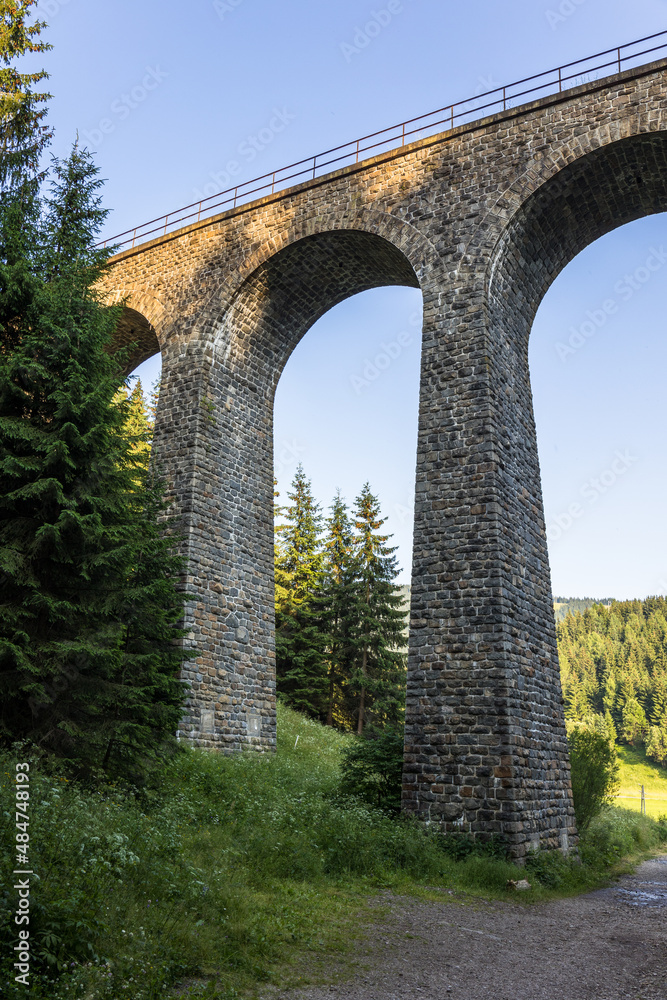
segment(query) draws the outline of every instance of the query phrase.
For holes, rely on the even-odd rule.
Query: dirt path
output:
[[[644,863],[634,876],[623,878],[615,887],[568,899],[527,907],[504,901],[459,901],[446,895],[443,902],[428,903],[387,895],[380,901],[389,918],[378,925],[372,945],[360,959],[353,981],[279,994],[285,1000],[431,1000],[483,1000],[667,1000],[667,856]]]

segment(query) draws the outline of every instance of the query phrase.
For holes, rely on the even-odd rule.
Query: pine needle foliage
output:
[[[322,609],[319,597],[322,574],[322,555],[320,542],[321,515],[319,506],[313,498],[311,484],[299,464],[288,497],[291,503],[280,510],[285,522],[277,528],[278,548],[276,563],[276,662],[277,686],[289,705],[319,719],[325,711],[327,688],[325,661],[326,634],[322,621]]]
[[[596,604],[581,613],[568,614],[557,626],[558,645],[566,718],[574,722],[584,722],[593,716],[612,727],[619,739],[633,746],[645,746],[648,755],[661,765],[667,765],[667,649],[667,597],[649,597],[642,601],[611,601],[608,605]]]
[[[401,719],[406,679],[405,656],[400,652],[405,624],[401,593],[394,582],[398,572],[396,548],[388,545],[390,536],[381,532],[386,519],[381,516],[379,501],[366,482],[354,506],[355,547],[354,600],[348,627],[354,658],[348,685],[349,695],[355,700],[356,732],[361,734],[367,720],[378,726],[398,723]]]
[[[28,24],[32,8],[37,6],[38,0],[0,0],[0,185],[4,191],[19,188],[40,180],[40,158],[52,135],[51,129],[42,123],[47,113],[46,103],[51,95],[44,92],[34,92],[33,87],[49,76],[44,70],[27,73],[18,72],[15,61],[26,54],[42,53],[50,49],[51,45],[41,40],[40,35],[46,23],[39,21]]]
[[[353,530],[346,504],[338,490],[331,505],[324,545],[324,569],[321,588],[322,625],[327,634],[327,650],[326,657],[328,688],[326,722],[330,726],[347,722],[344,709],[346,686],[351,673],[354,650],[350,632],[355,596],[355,571]]]
[[[161,485],[151,477],[133,445],[131,401],[120,398],[124,383],[119,361],[107,351],[120,311],[102,306],[93,287],[105,264],[93,241],[106,214],[99,202],[97,171],[88,153],[76,144],[67,162],[54,161],[52,190],[42,215],[39,251],[14,252],[22,245],[13,230],[18,220],[10,198],[0,206],[0,229],[13,253],[0,259],[0,741],[26,740],[68,761],[82,774],[102,770],[137,778],[146,759],[171,743],[182,711],[183,689],[177,675],[182,656],[179,645],[183,601],[177,588],[181,567],[159,525],[164,508]]]
[[[276,528],[276,626],[277,684],[287,703],[328,724],[362,733],[367,721],[377,728],[400,724],[404,707],[406,666],[403,652],[405,621],[402,596],[394,581],[398,572],[394,548],[388,545],[389,536],[381,532],[386,519],[381,516],[379,502],[366,483],[355,503],[353,520],[339,491],[333,499],[324,537],[320,538],[322,518],[303,470],[299,465],[289,495],[291,506],[275,508],[285,522]]]

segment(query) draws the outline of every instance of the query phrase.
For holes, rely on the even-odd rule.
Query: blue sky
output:
[[[667,27],[667,0],[534,0],[446,2],[442,0],[401,0],[270,3],[265,0],[113,0],[43,0],[40,9],[55,49],[43,59],[51,75],[51,119],[57,131],[53,152],[64,154],[77,132],[95,151],[106,185],[109,236],[190,202],[224,184],[229,161],[240,163],[240,181],[445,104]],[[667,591],[665,395],[665,264],[646,282],[627,283],[655,249],[667,248],[667,219],[658,215],[617,230],[582,253],[557,279],[542,303],[531,339],[531,364],[554,591],[559,594],[628,597]],[[281,380],[276,401],[276,457],[284,491],[300,459],[325,506],[338,486],[351,501],[367,478],[380,495],[403,569],[402,580],[409,580],[418,390],[420,293],[414,289],[378,289],[342,303],[314,326],[294,353]],[[390,345],[395,356],[386,370],[360,384],[366,367]],[[357,32],[377,16],[385,24],[367,46],[351,51]],[[277,111],[283,116],[283,130],[266,133]],[[143,371],[144,382],[155,376],[158,358]],[[602,305],[611,299],[617,308],[607,316]]]

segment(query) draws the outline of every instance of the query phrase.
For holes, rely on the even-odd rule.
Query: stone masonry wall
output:
[[[154,448],[184,533],[189,643],[199,654],[183,668],[191,697],[180,732],[196,745],[227,750],[275,746],[275,671],[273,603],[272,414],[276,383],[293,349],[315,320],[344,297],[388,283],[422,288],[424,311],[403,808],[443,828],[509,836],[516,858],[539,845],[567,850],[576,843],[527,352],[529,330],[542,296],[561,269],[588,243],[629,220],[667,209],[667,82],[664,62],[574,89],[336,172],[120,254],[106,280],[109,302],[124,299],[131,310],[118,341],[137,340],[135,360],[162,349],[163,377]]]

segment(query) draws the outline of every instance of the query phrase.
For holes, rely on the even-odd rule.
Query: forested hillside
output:
[[[581,613],[569,613],[557,626],[560,666],[567,719],[580,722],[593,716],[620,740],[634,746],[644,745],[648,756],[667,767],[667,598],[653,597],[642,601],[613,602],[609,607],[597,604]]]

